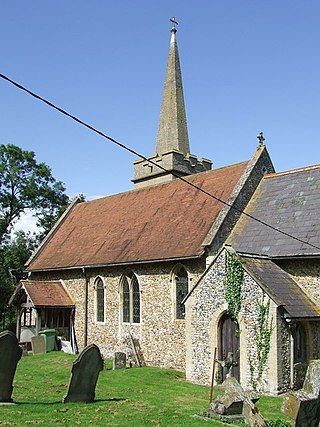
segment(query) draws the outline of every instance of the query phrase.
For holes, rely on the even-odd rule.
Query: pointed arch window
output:
[[[96,293],[96,321],[99,322],[104,322],[105,320],[105,289],[104,284],[101,278],[97,278],[95,285]]]
[[[188,275],[186,269],[183,267],[181,267],[176,271],[175,276],[175,280],[176,310],[176,319],[185,319],[185,306],[182,302],[187,295],[188,293]]]
[[[138,280],[135,274],[131,272],[123,276],[121,285],[122,289],[122,321],[125,323],[140,323],[140,289]]]

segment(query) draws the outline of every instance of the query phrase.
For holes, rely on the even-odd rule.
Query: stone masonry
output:
[[[123,323],[121,319],[121,298],[120,281],[122,274],[129,270],[114,267],[86,270],[89,281],[88,298],[88,318],[87,345],[97,343],[104,357],[112,358],[115,351],[126,351],[126,345],[125,341],[129,332],[138,339],[147,365],[185,370],[185,320],[176,320],[174,308],[175,301],[174,294],[175,283],[172,276],[172,272],[176,264],[172,262],[135,266],[131,269],[136,275],[140,284],[141,324],[133,324]],[[80,278],[79,271],[65,271],[42,274],[33,273],[33,277],[49,280],[61,278],[75,302],[76,308],[75,319],[76,336],[80,352],[84,347],[85,292],[85,278]],[[105,285],[105,322],[96,322],[96,301],[94,285],[97,277],[101,277]],[[198,280],[205,267],[204,258],[196,261],[189,261],[183,265],[188,272],[189,288]]]

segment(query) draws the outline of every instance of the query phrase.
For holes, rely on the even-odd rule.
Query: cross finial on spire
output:
[[[263,144],[265,140],[264,135],[263,137],[263,133],[262,131],[257,135],[258,141],[259,139],[259,144],[262,145],[263,145]]]
[[[177,24],[178,26],[178,23],[175,18],[176,17],[172,17],[173,18],[170,18],[171,23],[172,21],[172,25],[171,32],[175,32],[174,33],[177,31],[176,26]]]

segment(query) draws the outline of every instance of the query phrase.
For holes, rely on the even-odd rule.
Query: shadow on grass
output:
[[[92,402],[70,402],[64,403],[60,400],[61,401],[49,402],[28,401],[26,402],[18,401],[14,401],[13,404],[20,405],[55,405],[60,404],[61,406],[65,406],[71,404],[71,405],[76,404],[83,404],[81,403],[87,404],[91,404],[103,402],[113,402],[124,401],[128,401],[128,399],[126,398],[109,398],[107,399],[97,399]]]

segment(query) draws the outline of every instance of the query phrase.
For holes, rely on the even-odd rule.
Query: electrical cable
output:
[[[320,247],[306,241],[290,234],[271,225],[249,214],[243,210],[214,195],[192,183],[191,182],[172,171],[169,171],[160,165],[142,155],[141,154],[111,137],[63,109],[54,104],[11,79],[0,72],[0,77],[38,100],[39,100],[80,124],[123,149],[137,156],[167,173],[170,173],[174,176],[197,190],[221,203],[270,229],[295,240],[303,244],[305,244],[314,248],[320,250]]]

